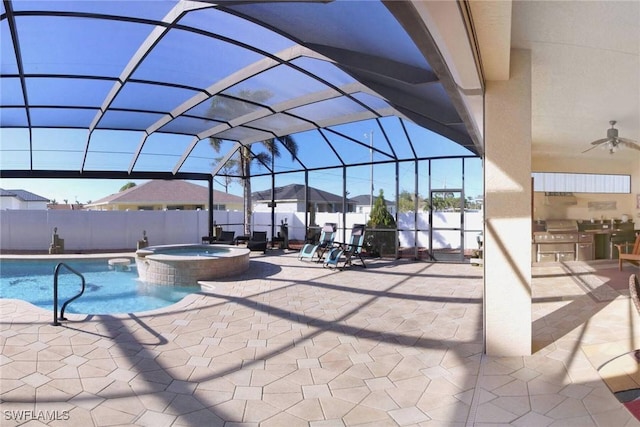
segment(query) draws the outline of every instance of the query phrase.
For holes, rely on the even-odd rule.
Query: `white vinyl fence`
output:
[[[201,243],[201,237],[208,234],[208,211],[98,211],[18,210],[1,210],[0,215],[0,250],[5,252],[16,251],[47,251],[52,241],[52,235],[56,227],[59,238],[64,239],[65,252],[100,250],[134,250],[145,231],[150,245]],[[400,246],[413,247],[417,240],[418,246],[428,247],[428,217],[425,212],[418,215],[418,233],[414,231],[414,213],[400,213],[398,220]],[[343,213],[316,213],[316,223],[321,225],[327,222],[336,223],[339,229],[337,240],[343,241],[349,238],[352,224],[366,224],[369,215],[360,213],[348,213],[343,223]],[[287,223],[289,240],[304,240],[306,235],[304,224],[305,213],[275,213],[274,234],[278,233],[283,222]],[[243,234],[243,212],[214,211],[215,224],[226,230],[235,231],[236,237]],[[434,234],[434,249],[460,246],[459,232],[442,230]],[[452,212],[439,212],[434,215],[434,228],[460,228],[460,214]],[[266,231],[271,237],[271,213],[254,213],[252,222],[254,231]],[[482,230],[482,212],[465,213],[465,229]],[[465,233],[465,248],[477,248],[476,232]]]

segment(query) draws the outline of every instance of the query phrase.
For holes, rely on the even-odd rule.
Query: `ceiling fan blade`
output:
[[[618,138],[619,143],[625,146],[626,147],[634,149],[640,151],[640,145],[639,145],[631,140],[623,138]]]
[[[592,145],[596,145],[601,144],[610,140],[610,138],[605,138],[601,139],[591,142]]]
[[[594,145],[594,146],[589,148],[581,153],[583,153],[583,154],[594,149],[599,147],[598,145]]]
[[[627,138],[624,138],[618,137],[617,140],[626,143],[634,144],[638,144],[638,142]]]

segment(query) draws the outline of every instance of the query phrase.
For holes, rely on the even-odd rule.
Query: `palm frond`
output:
[[[278,138],[278,139],[291,154],[292,158],[292,160],[295,160],[297,156],[298,152],[298,145],[294,138],[290,135],[286,135]]]

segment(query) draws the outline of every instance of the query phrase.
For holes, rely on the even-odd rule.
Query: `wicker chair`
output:
[[[640,314],[640,301],[639,297],[640,291],[640,283],[638,278],[635,274],[631,274],[629,278],[629,287],[630,297],[634,304],[639,314]]]

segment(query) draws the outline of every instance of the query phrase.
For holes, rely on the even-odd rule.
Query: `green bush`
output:
[[[365,235],[364,244],[364,248],[370,256],[380,256],[387,253],[394,253],[396,246],[396,235],[395,230],[397,226],[394,218],[390,213],[387,208],[383,190],[381,189],[378,196],[375,201],[371,211],[370,218],[367,224],[368,229]]]

